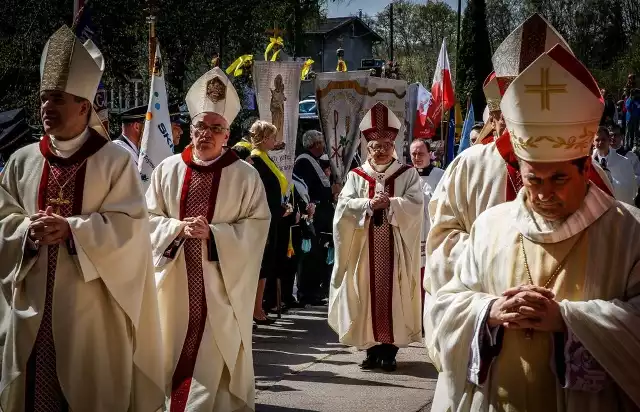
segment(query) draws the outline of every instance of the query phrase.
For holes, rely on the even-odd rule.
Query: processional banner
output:
[[[319,73],[315,79],[316,97],[318,108],[320,124],[324,135],[327,149],[330,157],[332,170],[338,182],[344,182],[354,160],[360,165],[366,157],[366,144],[364,154],[361,150],[361,134],[359,130],[359,124],[368,110],[379,101],[387,105],[399,118],[403,125],[405,117],[405,100],[407,83],[403,81],[371,77],[369,71],[355,71],[351,72],[339,72]],[[396,142],[396,152],[402,155],[405,140],[401,137]],[[398,136],[404,136],[402,129]]]
[[[285,144],[284,149],[274,150],[268,154],[291,183],[295,156],[298,122],[300,80],[303,62],[287,62],[255,61],[253,64],[253,76],[257,102],[260,119],[273,123],[278,128],[276,139],[278,145]]]

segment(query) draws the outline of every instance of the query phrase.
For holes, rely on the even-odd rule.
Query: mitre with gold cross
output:
[[[548,21],[536,12],[528,18],[524,22],[508,35],[498,47],[492,57],[492,61],[496,79],[501,81],[502,94],[510,82],[538,58],[542,54],[559,44],[572,54],[568,43],[564,39]]]
[[[103,55],[94,43],[90,40],[82,43],[68,26],[64,25],[49,38],[42,53],[40,65],[40,74],[41,80],[40,91],[61,91],[87,100],[93,103],[105,66]],[[92,104],[92,112],[90,117],[89,126],[106,138],[108,136]]]
[[[572,160],[590,155],[593,140],[601,118],[604,107],[604,101],[597,83],[588,70],[573,54],[559,44],[533,61],[512,83],[506,91],[501,102],[502,112],[516,156],[526,161],[539,162],[556,162]]]

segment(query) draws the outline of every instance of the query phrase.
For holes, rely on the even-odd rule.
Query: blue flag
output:
[[[75,34],[84,44],[87,40],[91,40],[97,45],[95,33],[91,20],[90,8],[89,8],[88,4],[83,4],[82,10],[76,26]]]
[[[455,156],[455,104],[450,110],[449,117],[448,132],[446,144],[445,166],[448,166],[453,160]]]
[[[470,134],[475,122],[473,103],[471,102],[463,124],[460,143],[457,154],[458,155],[463,151],[468,148],[471,144],[470,138]]]

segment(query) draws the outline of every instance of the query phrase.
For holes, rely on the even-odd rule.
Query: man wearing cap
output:
[[[180,144],[180,140],[183,133],[183,126],[189,123],[184,120],[178,103],[174,103],[169,106],[170,118],[172,129],[172,137],[174,148],[174,153],[176,153],[176,147]]]
[[[138,174],[125,151],[110,143],[91,104],[105,65],[101,53],[90,40],[83,45],[67,26],[62,26],[47,42],[42,56],[40,97],[42,122],[46,134],[39,143],[26,146],[13,154],[2,173],[0,187],[0,274],[4,295],[11,298],[11,317],[2,361],[3,371],[0,386],[0,409],[7,411],[156,411],[163,403],[164,380],[157,360],[162,356],[159,320],[149,237],[149,222]]]
[[[640,248],[628,247],[630,239],[640,239],[640,211],[609,196],[588,180],[587,171],[591,161],[591,146],[600,121],[604,104],[597,84],[585,67],[564,47],[557,45],[537,59],[514,80],[506,91],[501,106],[525,186],[515,200],[491,208],[476,219],[451,281],[438,291],[431,316],[436,329],[434,334],[442,365],[432,411],[599,411],[612,410],[627,411],[640,409],[640,362],[637,356],[640,350]],[[530,86],[546,80],[559,92],[546,95],[532,94]]]
[[[400,163],[394,158],[394,142],[401,127],[399,119],[383,103],[376,103],[363,118],[360,129],[368,143],[368,159],[362,166],[349,172],[345,185],[339,196],[334,220],[335,260],[330,289],[328,324],[338,333],[340,342],[368,352],[361,367],[365,369],[380,368],[385,371],[396,370],[396,355],[399,348],[421,340],[421,310],[419,278],[420,268],[420,247],[424,197],[419,176],[416,169]]]
[[[426,250],[427,262],[424,285],[427,295],[434,296],[437,291],[452,278],[455,265],[467,244],[471,227],[479,214],[491,207],[515,199],[522,186],[522,178],[509,135],[508,129],[495,142],[485,145],[474,145],[455,158],[445,172],[440,185],[436,189],[429,204],[429,213],[432,218],[431,229],[427,237]],[[534,14],[512,32],[498,48],[492,58],[496,75],[509,83],[541,54],[558,44],[570,51],[568,44],[540,14]],[[586,170],[590,180],[608,194],[613,194],[613,189],[606,175],[599,165],[590,163]],[[426,295],[424,321],[426,344],[431,359],[438,368],[438,357],[432,341],[434,337],[428,314],[431,299]],[[530,93],[539,97],[540,83],[530,85]],[[552,109],[561,111],[565,108],[556,106]]]
[[[147,111],[147,105],[132,108],[121,113],[121,135],[112,142],[128,151],[137,168],[141,142],[144,130],[145,118]]]
[[[163,335],[167,406],[171,412],[196,411],[232,411],[254,409],[255,388],[252,355],[252,323],[253,303],[257,289],[260,266],[269,228],[270,214],[263,185],[257,171],[250,165],[241,161],[233,151],[224,149],[229,137],[229,128],[240,109],[240,101],[233,85],[221,69],[215,67],[198,79],[187,93],[186,102],[191,118],[191,144],[181,153],[165,159],[154,169],[147,195],[160,313]]]

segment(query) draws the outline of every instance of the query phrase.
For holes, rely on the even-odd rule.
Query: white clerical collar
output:
[[[370,176],[376,178],[376,180],[385,180],[395,173],[401,166],[401,165],[398,161],[394,159],[390,163],[386,165],[376,166],[381,171],[377,171],[373,166],[370,161],[366,161],[362,166],[362,170]]]
[[[607,163],[610,159],[610,157],[614,149],[610,148],[607,154],[603,156],[600,153],[596,148],[596,160],[605,159],[607,160]]]
[[[541,216],[528,208],[526,201],[526,193],[525,188],[521,189],[515,201],[516,207],[514,215],[514,220],[516,228],[525,237],[533,242],[542,243],[557,243],[568,239],[586,229],[611,208],[616,203],[615,199],[605,193],[594,184],[590,184],[586,195],[581,207],[563,222],[549,222]]]
[[[82,133],[68,140],[64,140],[56,139],[55,136],[50,136],[50,143],[51,149],[54,154],[59,157],[67,158],[71,156],[80,149],[80,148],[87,140],[90,134],[89,133],[88,126]]]
[[[193,161],[196,165],[201,166],[209,166],[216,162],[219,158],[220,159],[225,152],[223,151],[220,156],[208,161],[202,160],[197,157],[195,150],[194,150],[192,155]]]

